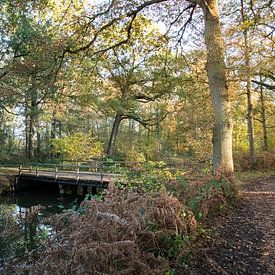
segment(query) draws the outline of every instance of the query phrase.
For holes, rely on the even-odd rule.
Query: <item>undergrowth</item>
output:
[[[264,152],[257,153],[255,157],[256,159],[255,165],[254,166],[252,170],[251,168],[250,162],[248,154],[238,153],[240,154],[235,154],[234,158],[235,170],[238,172],[247,172],[251,171],[251,170],[255,172],[267,172],[271,171],[275,172],[275,151],[262,151]]]
[[[172,173],[164,168],[156,169],[152,164],[146,173],[126,173],[124,179],[109,188],[107,194],[95,196],[88,195],[78,208],[74,207],[55,217],[53,225],[56,235],[47,240],[44,249],[32,251],[25,262],[15,260],[7,266],[7,274],[27,273],[34,274],[182,274],[188,266],[188,257],[192,243],[198,235],[205,234],[201,221],[208,217],[226,209],[229,201],[236,195],[231,181],[224,179],[207,175],[195,175],[184,172],[175,171]]]

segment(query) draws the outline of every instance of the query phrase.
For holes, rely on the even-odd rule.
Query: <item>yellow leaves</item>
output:
[[[103,148],[101,143],[95,140],[89,132],[89,134],[81,133],[76,133],[66,137],[59,139],[53,139],[51,142],[53,146],[53,153],[61,154],[64,158],[76,161],[82,160],[86,160],[97,157],[101,156],[103,152]]]
[[[243,30],[247,30],[251,27],[255,25],[255,20],[253,19],[249,20],[245,20],[241,25],[240,23],[240,29]]]

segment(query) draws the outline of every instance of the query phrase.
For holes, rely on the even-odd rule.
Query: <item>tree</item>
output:
[[[161,101],[161,99],[168,96],[175,88],[175,78],[171,77],[167,71],[169,65],[176,60],[168,60],[168,56],[172,55],[166,47],[164,39],[146,18],[142,17],[134,21],[131,38],[127,44],[106,53],[104,59],[102,58],[98,63],[98,71],[104,72],[105,83],[103,89],[110,96],[106,96],[111,100],[104,101],[101,105],[102,109],[111,108],[110,112],[114,112],[115,117],[110,137],[106,151],[107,155],[112,155],[118,133],[120,123],[124,120],[129,119],[136,121],[146,128],[150,127],[158,123],[166,117],[167,113],[151,114],[146,111],[150,105],[151,110],[153,104]],[[166,65],[162,62],[166,57]]]
[[[258,136],[254,134],[258,131],[253,128],[258,128],[256,115],[257,111],[256,107],[257,103],[257,93],[255,93],[260,80],[257,76],[263,73],[269,66],[274,44],[271,37],[274,30],[271,23],[273,20],[270,15],[272,12],[271,1],[251,1],[241,0],[239,1],[227,1],[224,5],[223,14],[224,22],[229,26],[225,27],[227,31],[228,63],[231,68],[231,79],[235,86],[235,91],[239,102],[242,95],[246,95],[246,110],[243,115],[246,119],[247,125],[248,149],[251,169],[255,164],[255,153],[258,143]],[[236,83],[239,83],[239,87],[236,87]]]
[[[203,11],[204,17],[204,35],[207,52],[207,63],[206,67],[211,94],[214,113],[213,122],[213,173],[232,174],[233,170],[232,145],[232,124],[230,100],[226,75],[224,56],[224,44],[222,35],[218,10],[218,4],[216,0],[190,0],[185,3],[189,3],[181,12],[180,17],[185,11],[190,11],[188,19],[181,28],[181,32],[185,30],[187,24],[192,20],[192,16],[196,7],[200,7]],[[100,56],[109,50],[120,46],[127,43],[130,39],[133,23],[138,13],[153,5],[168,2],[165,8],[177,9],[178,7],[166,0],[151,0],[149,1],[139,1],[130,5],[125,9],[120,1],[113,1],[109,4],[105,3],[99,7],[99,10],[95,10],[93,14],[89,15],[90,20],[86,27],[92,30],[92,37],[87,39],[82,39],[78,45],[66,48],[66,53],[76,54],[90,50],[92,51],[93,56]],[[108,45],[102,43],[99,49],[94,45],[98,46],[100,42],[115,25],[120,25],[123,23],[121,38],[116,38]]]
[[[59,69],[63,74],[76,60],[80,61],[75,71],[69,70],[67,83],[61,83],[66,87],[75,85],[78,81],[78,76],[83,74],[83,70],[89,71],[85,77],[91,78],[83,84],[83,89],[94,88],[98,85],[96,78],[101,74],[104,85],[99,85],[105,89],[107,85],[118,95],[112,111],[112,115],[118,115],[117,122],[121,120],[121,115],[141,123],[145,121],[140,119],[140,115],[143,109],[135,103],[142,100],[154,99],[157,90],[161,90],[158,83],[155,87],[148,79],[146,68],[152,68],[155,63],[151,60],[143,65],[131,75],[131,67],[124,69],[125,64],[129,64],[130,56],[126,56],[124,64],[122,51],[127,50],[135,38],[138,44],[146,35],[145,28],[139,32],[140,37],[135,37],[135,28],[142,16],[152,18],[153,11],[156,22],[159,19],[166,23],[167,31],[164,37],[172,47],[174,56],[177,57],[177,53],[182,46],[180,41],[184,41],[184,34],[189,24],[197,24],[196,27],[200,28],[202,17],[204,22],[204,37],[207,55],[206,69],[213,110],[213,174],[233,174],[232,147],[232,129],[231,96],[228,85],[227,74],[224,57],[225,50],[218,9],[218,0],[184,0],[180,1],[156,0],[145,0],[127,1],[126,6],[124,1],[103,1],[99,4],[93,4],[87,1],[85,6],[82,2],[63,0],[55,4],[51,1],[52,12],[35,18],[42,18],[40,25],[54,25],[47,28],[63,48],[63,52],[54,51]],[[71,97],[72,108],[81,106],[73,105],[78,102],[77,93]],[[170,79],[168,82],[171,90],[178,84]],[[119,95],[118,90],[121,93],[123,87],[127,87],[123,99]],[[35,14],[35,8],[31,4],[29,16]],[[166,59],[155,57],[165,65]],[[141,86],[145,92],[140,99]],[[133,80],[137,82],[127,86],[128,82]],[[113,63],[121,70],[114,70]],[[116,134],[118,127],[114,127],[114,137]],[[163,80],[167,77],[158,72]],[[173,73],[169,72],[168,77],[173,78]],[[151,72],[154,77],[155,67]],[[161,132],[156,128],[159,137]],[[103,119],[109,123],[105,115]],[[93,90],[85,91],[92,94]],[[156,110],[156,114],[160,115],[159,110]],[[103,73],[99,68],[104,68]],[[106,104],[109,108],[111,104]],[[123,109],[122,113],[118,112]]]
[[[252,95],[251,64],[251,48],[250,48],[248,35],[249,25],[248,20],[246,15],[247,13],[244,6],[244,0],[241,0],[241,10],[240,8],[243,27],[244,46],[245,65],[246,85],[247,107],[247,125],[249,141],[249,150],[250,162],[250,166],[252,169],[255,165],[256,160],[255,157],[254,139],[253,122],[253,111],[252,98],[251,100]]]
[[[5,65],[5,73],[0,81],[3,83],[8,83],[9,87],[13,94],[14,101],[13,105],[19,109],[19,113],[24,113],[25,119],[25,143],[26,157],[33,158],[35,154],[35,133],[37,146],[36,152],[39,156],[40,148],[40,140],[39,117],[43,106],[56,90],[55,86],[56,76],[60,66],[59,49],[57,44],[53,42],[54,38],[47,26],[47,22],[43,22],[40,12],[44,6],[43,1],[34,3],[34,1],[15,1],[14,2],[4,1],[3,8],[5,12],[6,34],[8,42],[7,50],[11,56]]]
[[[218,11],[218,3],[214,0],[210,0],[208,1],[199,1],[199,5],[203,8],[204,13],[205,29],[204,34],[207,51],[207,63],[206,67],[210,88],[212,100],[214,115],[213,144],[213,170],[214,174],[218,173],[219,171],[224,174],[229,174],[233,173],[232,141],[232,122],[230,100],[230,94],[229,94],[224,61],[224,44],[220,25],[220,21]]]

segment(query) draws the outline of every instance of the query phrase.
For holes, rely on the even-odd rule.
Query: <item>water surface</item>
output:
[[[58,188],[40,187],[27,189],[16,194],[11,194],[3,196],[0,196],[0,267],[4,265],[7,260],[24,257],[28,252],[39,246],[43,246],[43,241],[54,233],[49,220],[55,214],[60,213],[65,209],[71,208],[78,204],[84,198],[73,196],[65,196],[64,198],[60,198],[59,192]]]

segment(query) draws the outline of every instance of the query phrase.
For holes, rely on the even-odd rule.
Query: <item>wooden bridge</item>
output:
[[[92,160],[92,161],[81,163],[75,163],[65,162],[57,164],[39,163],[20,165],[14,186],[15,191],[25,185],[30,185],[49,184],[58,186],[61,194],[65,189],[73,189],[80,187],[85,190],[90,187],[93,191],[94,194],[98,188],[103,189],[107,189],[110,183],[113,183],[124,178],[125,172],[132,172],[142,174],[157,169],[173,172],[180,168],[180,169],[191,169],[185,163],[185,166],[173,163],[168,164],[163,162],[156,163],[152,162],[132,162],[112,161]],[[196,168],[201,169],[201,164]],[[195,167],[192,163],[192,169]]]
[[[24,183],[42,183],[55,184],[60,186],[67,185],[77,186],[98,188],[107,189],[109,184],[116,181],[121,175],[117,169],[116,165],[107,165],[107,163],[101,162],[94,162],[89,164],[63,164],[65,163],[58,164],[38,163],[26,165],[20,164],[18,173],[15,184],[15,190],[20,188]]]

